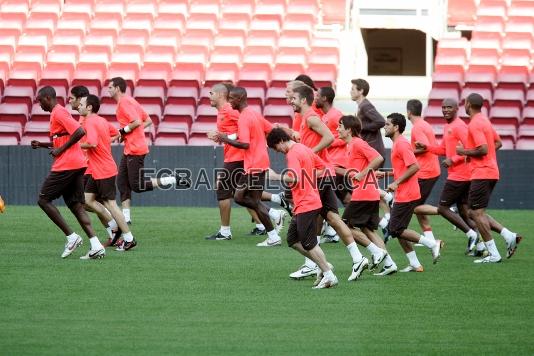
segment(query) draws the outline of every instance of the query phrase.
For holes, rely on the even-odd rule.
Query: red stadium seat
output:
[[[477,18],[474,30],[476,32],[495,32],[500,33],[504,31],[504,27],[503,18],[496,16],[485,16]]]
[[[199,96],[198,87],[178,87],[172,86],[168,88],[167,97],[167,106],[170,104],[188,105],[189,106],[196,107]],[[192,118],[195,116],[193,114]]]
[[[337,67],[339,64],[339,53],[331,48],[319,47],[312,47],[310,52],[308,56],[308,61],[311,65],[312,63],[316,64],[331,64]]]
[[[493,100],[493,106],[514,107],[520,110],[522,109],[525,98],[525,92],[521,89],[497,88],[494,93]]]
[[[255,13],[259,15],[284,15],[286,11],[286,0],[259,0],[256,4],[256,9]]]
[[[126,2],[126,12],[127,16],[130,15],[136,15],[140,14],[144,15],[148,15],[152,18],[156,17],[157,9],[157,1],[145,1],[141,2]]]
[[[177,62],[184,63],[191,63],[200,64],[207,63],[208,59],[208,48],[204,46],[200,45],[183,45],[180,47],[180,51],[177,55]]]
[[[213,14],[218,15],[220,11],[220,1],[206,0],[191,0],[190,3],[190,8],[189,8],[191,16],[199,14]]]
[[[465,88],[480,88],[487,89],[491,91],[493,90],[493,87],[496,80],[497,73],[495,67],[491,65],[471,65],[465,74]]]
[[[286,83],[291,80],[292,80],[299,75],[305,72],[303,64],[293,64],[277,63],[274,68],[272,77],[271,86],[286,87]]]
[[[502,45],[503,50],[514,49],[524,49],[533,47],[532,34],[528,33],[507,33],[503,40]]]
[[[337,65],[329,64],[319,64],[311,63],[308,67],[306,73],[313,79],[316,86],[318,88],[325,86],[333,87],[337,80]]]
[[[158,11],[159,15],[164,14],[182,14],[187,17],[189,13],[189,0],[161,0],[158,4]]]
[[[8,85],[21,86],[31,86],[36,88],[38,82],[41,76],[42,67],[41,69],[41,63],[23,62],[15,63],[12,66],[11,70],[8,77]]]
[[[441,102],[440,105],[430,105],[430,104],[424,109],[423,116],[426,121],[432,125],[439,125],[444,124],[444,120],[441,106]]]
[[[247,101],[249,105],[253,105],[261,107],[260,108],[260,112],[264,111],[263,110],[265,95],[265,89],[260,87],[245,87],[245,88],[247,92]]]
[[[174,137],[157,137],[154,141],[154,145],[159,146],[182,146],[187,145],[187,143],[184,139],[183,136],[178,136]]]
[[[342,0],[332,0],[328,1],[323,1],[322,4],[323,24],[338,24],[345,25],[346,8],[345,10],[346,2]]]
[[[213,43],[213,31],[208,29],[188,29],[182,37],[181,44],[183,48],[184,45],[195,46],[199,46],[203,47],[207,50],[212,47]]]
[[[136,86],[133,93],[134,98],[142,105],[147,104],[155,104],[159,105],[161,110],[165,101],[165,88],[158,86]]]
[[[481,1],[478,8],[476,12],[477,16],[495,16],[503,18],[506,16],[507,8],[506,2],[502,1],[497,1],[488,0],[484,1]]]
[[[284,30],[304,30],[309,31],[313,30],[316,23],[316,14],[296,13],[290,13],[292,14],[287,14],[283,21],[282,28]],[[289,3],[290,7],[293,1]]]
[[[455,89],[459,91],[464,82],[464,72],[448,71],[437,71],[432,74],[433,87],[438,88],[451,88]]]
[[[260,14],[256,12],[251,21],[250,26],[250,30],[267,30],[274,31],[279,34],[281,27],[281,17],[280,13],[272,14]]]
[[[500,106],[493,106],[490,111],[489,116],[491,121],[493,125],[499,125],[512,126],[516,128],[518,127],[520,122],[522,118],[519,108],[514,107]]]
[[[196,124],[200,122],[200,123],[204,124],[208,123],[209,124],[214,123],[216,122],[217,110],[209,105],[202,104],[197,107],[197,116],[195,122],[193,126]]]
[[[206,136],[208,132],[216,130],[216,125],[215,121],[211,122],[194,122],[191,128],[188,144],[194,146],[216,146],[217,144],[210,140]]]
[[[246,47],[255,46],[265,46],[269,47],[274,48],[278,45],[278,35],[277,31],[269,30],[258,29],[256,30],[251,30],[248,34],[246,41]]]
[[[296,47],[292,48],[285,47],[279,49],[274,60],[275,64],[287,64],[300,63],[306,67],[308,63],[308,56],[305,48]]]
[[[236,64],[240,65],[242,58],[241,47],[215,47],[211,52],[210,58],[210,62],[212,65],[216,63],[223,64]]]
[[[167,88],[167,83],[170,79],[172,71],[170,64],[166,63],[161,63],[151,62],[145,61],[145,65],[141,69],[139,73],[139,78],[136,85],[155,86],[160,86],[164,88]],[[148,55],[148,53],[145,56],[145,60]]]
[[[522,125],[527,125],[534,126],[534,107],[532,106],[528,106],[524,108],[523,113],[522,121]]]
[[[497,78],[497,87],[501,88],[520,89],[524,91],[526,90],[526,86],[528,83],[528,71],[523,67],[507,67],[503,66],[499,72]]]
[[[310,44],[310,32],[307,30],[284,30],[281,34],[278,41],[278,47],[296,47],[300,48],[305,49],[309,48]]]
[[[231,47],[238,47],[241,51],[245,46],[245,30],[219,30],[216,35],[214,39],[214,48]]]
[[[319,6],[318,1],[314,0],[293,0],[288,2],[287,8],[287,12],[288,16],[291,15],[298,15],[302,14],[307,16],[311,15],[316,17],[319,12]],[[286,18],[287,20],[287,15]]]
[[[530,49],[504,49],[501,58],[501,64],[504,66],[516,66],[521,67],[530,68],[530,60],[531,56],[530,53]]]
[[[223,17],[228,14],[251,14],[255,12],[255,8],[256,0],[223,0],[221,8],[221,12]]]
[[[483,48],[487,49],[500,50],[502,46],[502,41],[501,34],[497,32],[474,32],[470,43],[472,49],[476,48],[478,49]]]
[[[0,120],[0,145],[17,145],[20,140],[22,136],[22,124],[18,121],[8,121]]]
[[[125,11],[125,2],[123,1],[107,1],[105,2],[97,2],[94,9],[96,18],[101,17],[105,14],[109,14],[111,13],[119,15],[123,18]]]
[[[184,122],[177,122],[165,121],[160,123],[157,130],[156,138],[174,138],[179,140],[183,140],[186,144],[189,134],[190,126]]]
[[[271,76],[271,68],[269,62],[265,63],[250,63],[244,62],[242,67],[238,74],[238,85],[244,87],[260,87],[266,89],[270,82]]]
[[[251,19],[249,13],[227,13],[222,16],[219,22],[219,30],[241,30],[248,31],[249,29]]]
[[[105,84],[100,91],[100,97],[101,103],[105,103],[109,104],[116,105],[116,100],[109,96],[109,93],[107,84],[110,84],[108,83]],[[131,86],[127,86],[126,89],[126,95],[131,96],[132,96],[132,93]],[[97,95],[99,94],[94,94]]]
[[[511,2],[511,5],[508,10],[508,16],[510,17],[515,16],[520,17],[534,18],[534,4],[530,1],[517,1],[515,0]]]
[[[119,34],[116,42],[118,46],[137,47],[140,52],[144,51],[148,43],[149,37],[149,32],[143,29],[122,29]]]
[[[95,86],[100,90],[101,86],[107,75],[107,67],[105,64],[91,63],[79,63],[76,68],[73,78],[72,85],[76,85]]]
[[[111,63],[111,64],[107,72],[107,77],[109,78],[118,77],[122,77],[127,83],[128,87],[133,87],[136,82],[137,82],[139,73],[138,63]]]
[[[527,138],[520,138],[516,144],[515,149],[520,150],[534,150],[534,138],[530,137],[525,137]]]
[[[273,123],[280,123],[285,124],[291,127],[293,119],[293,110],[291,106],[286,104],[284,105],[266,105],[263,114],[265,118]]]
[[[154,31],[163,30],[171,30],[177,32],[177,34],[182,34],[185,32],[186,20],[184,14],[180,12],[174,13],[163,13],[159,12],[161,13],[154,19]]]
[[[193,87],[200,88],[200,83],[204,81],[205,72],[204,65],[197,62],[189,63],[181,62],[177,62],[175,68],[172,73],[171,77],[170,86],[174,86]]]
[[[252,64],[270,64],[274,62],[274,52],[272,47],[268,46],[246,46],[243,56],[243,65]]]
[[[167,104],[164,111],[163,116],[163,123],[169,122],[176,123],[183,123],[187,124],[188,129],[191,125],[196,117],[195,106],[191,105],[183,105]]]
[[[50,126],[49,122],[39,121],[28,121],[25,126],[24,129],[24,135],[44,135],[48,136],[50,131]]]
[[[534,108],[534,88],[532,88],[528,90],[526,96],[526,105],[525,109],[526,111],[527,107],[531,107]],[[534,119],[534,116],[533,117]]]
[[[206,86],[210,86],[216,83],[224,81],[228,81],[233,83],[236,82],[238,73],[238,67],[236,64],[224,63],[214,63],[206,70],[205,83]]]
[[[471,55],[469,61],[469,65],[483,65],[492,66],[497,68],[499,63],[499,54],[497,49],[483,48],[472,48]]]
[[[201,89],[199,97],[199,104],[202,105],[210,105],[210,98],[211,86],[216,83],[214,83],[207,86],[205,86]]]
[[[191,14],[187,20],[186,25],[186,32],[197,29],[200,30],[208,30],[212,32],[213,35],[217,31],[218,19],[216,13],[194,13],[196,14]]]
[[[39,103],[34,103],[31,109],[31,114],[29,118],[32,121],[38,121],[49,122],[50,113],[45,111],[40,107]]]
[[[509,16],[507,21],[505,25],[505,34],[520,33],[526,33],[530,34],[534,32],[534,17],[513,16]]]
[[[22,138],[20,142],[20,145],[30,145],[32,140],[36,140],[42,142],[50,142],[50,138],[47,133],[40,133],[36,134],[25,134]]]
[[[486,109],[490,109],[490,105],[493,101],[493,97],[492,92],[490,89],[480,88],[473,88],[465,87],[462,91],[460,96],[460,100],[463,104],[464,103],[466,98],[472,93],[476,93],[480,95],[484,98],[484,105]]]
[[[113,122],[117,122],[116,115],[116,109],[117,105],[116,102],[114,103],[101,103],[100,108],[98,114],[99,115],[105,118],[109,121],[113,123]]]
[[[7,103],[25,104],[27,107],[28,112],[31,107],[35,93],[35,88],[28,86],[7,86],[4,90],[2,102]]]
[[[149,115],[153,122],[153,127],[157,127],[162,119],[162,108],[163,107],[158,104],[149,103],[143,102],[142,104],[143,108],[147,113]],[[154,137],[152,137],[152,141],[153,139]],[[154,134],[153,136],[155,135],[155,131]]]
[[[181,36],[179,31],[174,30],[170,29],[159,29],[153,31],[150,36],[148,40],[148,48],[154,47],[157,48],[168,48],[172,49],[175,54],[178,48],[178,44],[180,41]]]
[[[267,90],[266,97],[266,105],[288,105],[286,101],[286,88],[284,87],[272,87]],[[295,75],[293,78],[296,77]]]
[[[428,101],[429,105],[432,105],[441,106],[443,100],[449,98],[459,101],[459,97],[458,92],[456,89],[450,88],[433,88],[430,92]]]

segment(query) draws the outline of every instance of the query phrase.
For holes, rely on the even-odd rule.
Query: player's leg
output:
[[[131,205],[131,193],[132,189],[129,183],[128,170],[128,155],[123,155],[119,164],[118,170],[117,181],[117,185],[120,195],[120,199],[123,213],[127,223],[131,223],[130,209]]]

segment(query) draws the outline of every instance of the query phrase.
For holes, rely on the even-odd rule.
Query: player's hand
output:
[[[390,184],[389,184],[387,188],[387,191],[391,192],[395,192],[398,188],[398,183],[394,182]]]
[[[420,142],[415,142],[415,147],[418,149],[426,150],[427,148],[428,147],[424,144]]]
[[[452,165],[452,160],[449,158],[442,160],[442,165],[447,168],[451,167]]]
[[[49,154],[54,157],[56,157],[60,156],[63,152],[64,151],[60,148],[58,148],[50,150]]]
[[[213,141],[218,142],[216,141],[217,135],[217,131],[211,131],[207,133],[208,140],[209,139]]]
[[[363,172],[355,173],[354,172],[351,174],[351,178],[354,180],[358,181],[358,182],[362,181],[365,177],[363,174]]]
[[[386,175],[386,172],[380,171],[375,171],[375,177],[379,179],[383,179]]]
[[[32,149],[36,149],[40,147],[40,142],[36,140],[32,140],[31,143],[31,147]]]
[[[118,142],[120,143],[124,142],[125,138],[126,137],[120,134],[118,136]]]
[[[293,131],[292,138],[295,142],[300,142],[301,136],[300,138],[300,133],[296,131]]]

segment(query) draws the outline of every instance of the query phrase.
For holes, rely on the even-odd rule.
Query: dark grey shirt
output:
[[[381,154],[385,160],[385,149],[380,129],[385,126],[385,118],[379,113],[371,102],[365,99],[359,104],[357,116],[361,121],[362,127],[361,137],[372,147]]]

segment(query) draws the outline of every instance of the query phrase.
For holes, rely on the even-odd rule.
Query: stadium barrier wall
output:
[[[213,187],[215,169],[222,167],[222,148],[182,146],[178,147],[152,146],[145,160],[145,168],[167,173],[166,169],[191,169],[193,183],[199,189],[177,190],[158,190],[139,194],[133,193],[132,202],[134,206],[190,206],[217,207],[215,192],[207,187]],[[41,184],[49,172],[52,160],[45,149],[34,150],[27,146],[0,146],[0,193],[8,205],[35,205]],[[534,164],[534,156],[531,151],[507,150],[498,152],[501,178],[493,193],[490,208],[501,209],[534,209],[534,191],[530,183],[532,168]],[[279,173],[285,166],[285,155],[270,151],[271,165]],[[447,173],[442,168],[442,176],[432,192],[429,203],[436,205]],[[113,152],[116,162],[120,161],[123,147],[113,147]],[[387,156],[385,167],[391,167]]]

